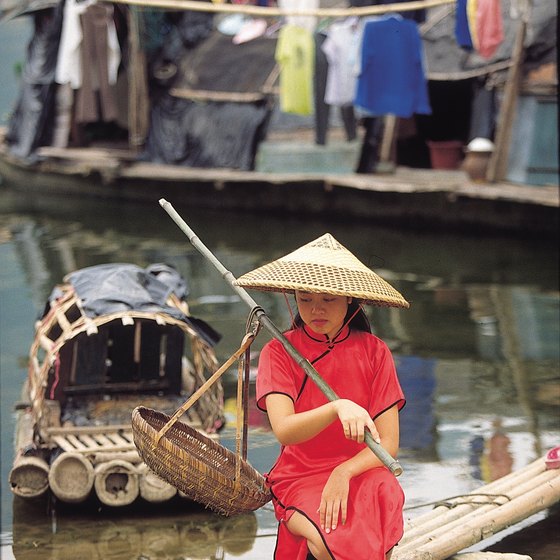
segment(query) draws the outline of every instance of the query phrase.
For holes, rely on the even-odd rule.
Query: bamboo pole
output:
[[[431,530],[462,515],[474,505],[473,503],[486,495],[494,495],[505,494],[512,488],[516,487],[522,480],[534,478],[545,471],[545,461],[541,458],[521,469],[503,477],[474,491],[463,496],[443,501],[447,505],[439,505],[429,512],[412,520],[408,520],[404,536],[400,544],[404,545]]]
[[[265,94],[257,92],[255,93],[231,92],[203,90],[197,90],[190,88],[170,88],[170,95],[184,99],[196,101],[230,102],[237,103],[253,103],[265,99]]]
[[[436,515],[432,512],[415,520],[413,525],[409,524],[404,536],[394,554],[395,560],[442,560],[461,550],[470,546],[531,515],[549,507],[560,500],[560,470],[547,470],[542,458],[522,469],[465,496],[471,501],[457,505],[459,497],[449,501],[451,509],[439,505],[440,513]],[[505,494],[493,502],[481,505],[474,503],[478,497],[484,498],[498,493]]]
[[[505,520],[498,530],[512,524],[502,511],[509,511],[512,503],[519,503],[527,496],[540,496],[544,489],[551,483],[556,485],[556,499],[560,499],[560,471],[544,471],[540,475],[510,489],[507,496],[503,496],[485,505],[479,505],[471,504],[454,508],[449,511],[449,516],[440,520],[438,527],[432,530],[424,527],[424,533],[399,545],[398,551],[399,555],[408,555],[434,542],[441,542],[440,546],[445,548],[447,556],[477,542],[497,531],[489,533],[482,520],[493,519],[493,516]],[[473,540],[468,544],[455,548],[455,541],[460,542],[464,532],[468,532],[467,527],[472,527]],[[528,514],[522,512],[518,520],[533,514],[535,510]],[[450,534],[456,534],[457,538],[451,538]]]
[[[185,10],[220,13],[240,13],[263,17],[287,16],[292,15],[327,17],[340,17],[377,15],[397,11],[401,12],[434,7],[443,5],[454,4],[457,0],[416,0],[408,2],[371,6],[344,8],[292,9],[285,9],[274,7],[266,7],[236,4],[217,3],[194,0],[103,0],[109,1],[113,4],[123,4],[154,8],[173,10]]]
[[[539,486],[531,491],[523,494],[497,509],[480,515],[476,515],[468,520],[462,520],[459,526],[451,531],[447,531],[440,537],[408,553],[407,560],[418,560],[423,559],[442,560],[447,558],[456,552],[477,543],[486,538],[530,516],[551,506],[560,500],[560,471],[547,471],[548,479],[545,484]]]
[[[160,199],[159,203],[189,239],[191,243],[203,256],[209,260],[244,303],[249,306],[254,317],[275,338],[280,342],[289,355],[304,372],[317,386],[326,397],[331,401],[338,399],[337,395],[321,377],[309,361],[305,359],[280,331],[261,308],[243,288],[234,284],[235,278],[202,242],[176,211],[170,203],[164,199]],[[395,459],[378,443],[374,440],[370,432],[365,430],[365,443],[385,466],[396,476],[402,474],[403,470],[399,462]]]
[[[530,556],[513,553],[502,553],[494,552],[483,551],[479,552],[462,553],[453,556],[448,560],[532,560]]]

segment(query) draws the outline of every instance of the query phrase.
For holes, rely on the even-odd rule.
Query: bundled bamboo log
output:
[[[48,478],[51,490],[55,496],[65,503],[79,503],[85,500],[89,495],[93,487],[94,481],[94,468],[91,462],[81,454],[65,452],[58,456],[51,465]]]
[[[31,456],[21,456],[14,462],[14,466],[9,473],[9,481],[11,489],[14,494],[23,498],[35,498],[44,494],[49,488],[48,480],[49,466],[42,458]]]
[[[545,460],[542,458],[522,469],[469,494],[448,500],[435,508],[432,512],[408,522],[404,536],[394,554],[394,559],[421,560],[443,560],[464,549],[532,515],[549,507],[560,500],[560,470],[546,470]]]
[[[139,484],[140,496],[148,502],[157,503],[163,502],[172,499],[177,493],[177,489],[173,486],[162,479],[149,469],[147,465],[143,463],[138,467],[139,477]]]
[[[479,509],[485,503],[491,506],[497,499],[499,504],[508,499],[508,492],[526,480],[530,480],[544,471],[541,461],[536,461],[527,467],[495,481],[472,493],[443,501],[430,512],[407,523],[404,537],[400,544],[408,544],[423,539],[427,532],[434,530],[442,526],[461,519],[468,513]]]
[[[133,465],[125,461],[119,460],[115,460],[99,464],[95,469],[95,476],[94,487],[99,500],[106,505],[113,506],[123,506],[131,504],[139,495],[139,478],[137,470]]]

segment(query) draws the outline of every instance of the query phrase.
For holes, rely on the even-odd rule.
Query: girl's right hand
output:
[[[361,444],[364,440],[364,434],[366,427],[370,431],[374,440],[380,444],[380,438],[374,422],[369,415],[368,411],[359,405],[347,399],[339,399],[333,402],[337,414],[343,428],[345,437]]]

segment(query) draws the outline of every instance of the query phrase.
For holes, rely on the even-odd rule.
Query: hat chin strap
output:
[[[355,311],[341,327],[331,341],[329,342],[334,343],[340,334],[344,331],[345,327],[349,325],[349,324],[362,308],[362,303],[358,303],[358,307]]]

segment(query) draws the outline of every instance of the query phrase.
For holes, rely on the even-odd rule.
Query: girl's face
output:
[[[344,296],[337,296],[326,294],[320,294],[296,291],[295,297],[299,313],[303,321],[311,330],[317,334],[327,335],[331,339],[335,336],[343,326],[345,318],[351,298]]]

